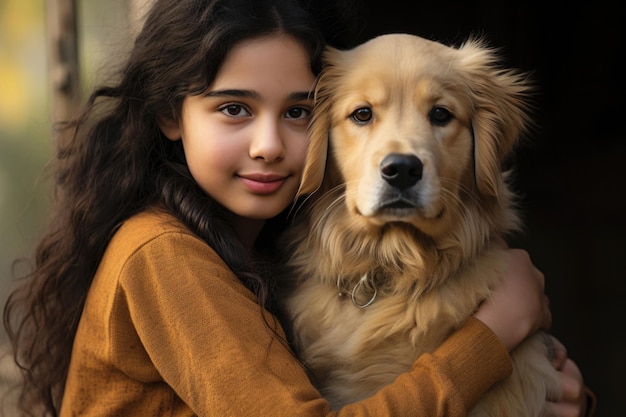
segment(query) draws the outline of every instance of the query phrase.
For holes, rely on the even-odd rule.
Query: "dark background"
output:
[[[485,1],[417,2],[360,1],[360,12],[366,23],[361,40],[387,32],[407,32],[449,44],[457,44],[471,34],[483,34],[491,45],[500,49],[506,65],[528,71],[539,88],[535,98],[537,127],[530,144],[520,150],[515,161],[517,172],[516,186],[522,194],[526,232],[511,244],[528,249],[535,264],[544,272],[553,314],[552,333],[564,343],[570,355],[582,370],[586,383],[598,396],[597,417],[623,416],[626,372],[626,272],[626,131],[625,78],[623,61],[626,57],[624,29],[626,16],[618,2],[590,2],[576,6],[572,3],[536,3]]]

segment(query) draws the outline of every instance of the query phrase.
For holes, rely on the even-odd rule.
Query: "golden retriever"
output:
[[[286,302],[294,328],[296,348],[333,408],[368,397],[406,371],[420,354],[432,351],[469,317],[501,278],[503,248],[493,241],[519,228],[520,222],[505,163],[530,124],[528,97],[532,88],[522,72],[501,68],[496,51],[479,38],[471,38],[458,48],[406,34],[381,35],[349,51],[328,48],[324,68],[315,89],[315,106],[311,129],[311,140],[299,195],[306,196],[286,237],[289,277],[299,277]],[[470,416],[544,416],[546,395],[560,395],[559,379],[550,362],[544,335],[529,338],[513,352],[514,374],[493,387],[471,411]]]

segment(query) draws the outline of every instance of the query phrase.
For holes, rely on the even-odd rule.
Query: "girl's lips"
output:
[[[254,193],[261,194],[269,194],[273,193],[279,189],[285,181],[286,177],[282,176],[272,175],[248,175],[246,176],[241,176],[239,177],[247,188]]]

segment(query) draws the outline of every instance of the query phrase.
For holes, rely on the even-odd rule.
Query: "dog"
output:
[[[383,34],[349,50],[326,49],[324,67],[315,87],[309,147],[293,225],[284,236],[286,272],[294,284],[285,296],[286,308],[293,325],[294,343],[311,376],[334,409],[370,396],[408,370],[420,354],[433,351],[485,301],[502,276],[504,248],[495,241],[522,228],[512,184],[510,158],[532,125],[530,97],[534,90],[528,76],[521,71],[503,68],[497,50],[488,46],[484,38],[473,36],[457,47],[407,34]],[[551,366],[545,333],[528,338],[512,352],[513,374],[493,387],[470,412],[469,416],[543,416],[547,395],[558,398],[561,391],[557,371]]]

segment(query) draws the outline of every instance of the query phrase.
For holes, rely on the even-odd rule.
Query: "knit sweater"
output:
[[[284,337],[283,331],[267,311],[262,311],[255,297],[238,279],[213,249],[172,216],[161,212],[147,211],[128,219],[114,235],[102,259],[88,294],[75,339],[60,415],[88,417],[93,416],[270,416],[274,417],[315,416],[465,416],[468,409],[489,386],[511,373],[511,364],[507,351],[492,331],[478,320],[471,319],[432,354],[422,355],[408,372],[370,398],[333,412],[309,380],[304,369],[289,349],[270,328],[275,323],[275,332]]]

